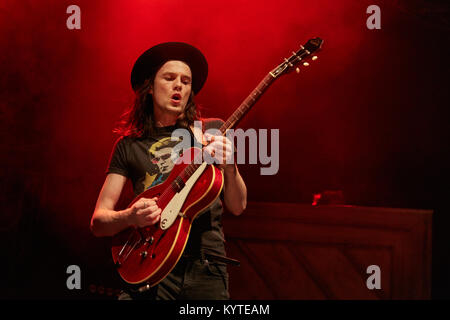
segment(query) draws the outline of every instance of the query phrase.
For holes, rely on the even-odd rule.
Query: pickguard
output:
[[[163,210],[161,214],[160,229],[164,230],[168,229],[174,222],[176,220],[177,216],[181,214],[180,211],[189,193],[196,182],[204,171],[207,165],[204,161],[185,183],[185,186],[177,193],[173,197]]]

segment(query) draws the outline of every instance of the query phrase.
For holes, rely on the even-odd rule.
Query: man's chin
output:
[[[176,113],[182,113],[184,109],[184,106],[182,104],[178,105],[174,105],[170,103],[169,103],[166,109],[168,111]]]

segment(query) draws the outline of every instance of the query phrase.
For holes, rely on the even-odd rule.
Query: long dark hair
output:
[[[148,137],[155,134],[155,122],[153,116],[153,102],[152,95],[148,93],[153,83],[155,75],[145,81],[135,92],[136,96],[134,103],[122,114],[121,119],[113,132],[123,136],[126,136],[136,138]],[[200,119],[200,113],[194,100],[194,94],[191,90],[191,94],[183,113],[177,120],[176,126],[188,129],[189,126],[193,125],[194,121]]]

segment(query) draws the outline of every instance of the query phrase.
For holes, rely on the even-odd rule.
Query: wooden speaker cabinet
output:
[[[226,240],[227,255],[241,261],[241,267],[229,266],[230,280],[230,294],[232,299],[358,299],[431,299],[431,255],[432,211],[407,209],[325,205],[314,206],[298,204],[253,202],[248,204],[246,211],[238,218],[228,214],[224,215],[223,223]],[[379,289],[372,287],[379,279]],[[379,272],[373,270],[379,267]]]

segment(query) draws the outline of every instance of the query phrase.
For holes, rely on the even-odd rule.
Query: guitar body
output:
[[[213,203],[219,195],[223,186],[223,176],[222,171],[213,165],[208,165],[194,185],[185,200],[179,215],[168,229],[162,230],[159,222],[155,225],[142,228],[128,228],[113,237],[112,250],[113,259],[119,273],[123,280],[131,284],[136,284],[144,282],[152,287],[160,282],[174,268],[181,256],[187,243],[192,223],[199,213]],[[171,199],[176,193],[170,185],[202,149],[196,148],[190,148],[184,152],[175,165],[170,175],[164,182],[145,191],[138,196],[130,203],[129,208],[142,197],[149,198],[158,197],[158,206],[163,210]]]

